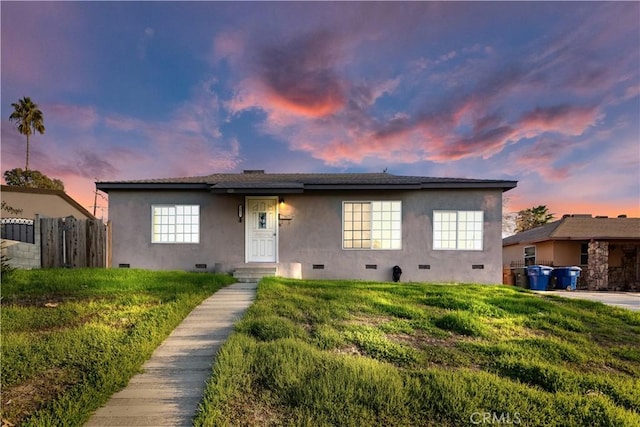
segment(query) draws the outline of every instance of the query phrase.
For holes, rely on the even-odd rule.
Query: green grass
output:
[[[640,314],[595,303],[541,296],[511,286],[400,284],[336,281],[304,281],[270,278],[260,282],[257,299],[220,352],[194,425],[201,426],[250,425],[339,426],[467,426],[489,414],[489,419],[529,426],[640,426]]]
[[[197,273],[102,269],[48,270],[16,271],[2,283],[1,296],[2,418],[16,425],[33,426],[67,426],[80,425],[113,393],[122,388],[163,340],[196,305],[233,279],[228,276]]]

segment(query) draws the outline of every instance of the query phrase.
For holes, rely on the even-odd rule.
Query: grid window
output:
[[[154,205],[152,208],[152,243],[199,243],[199,205]]]
[[[402,248],[401,201],[374,201],[372,202],[343,202],[343,249],[351,249],[398,250]]]
[[[483,250],[483,227],[484,223],[482,211],[434,211],[433,224],[433,248],[436,250]]]

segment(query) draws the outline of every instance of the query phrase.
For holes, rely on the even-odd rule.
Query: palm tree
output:
[[[9,120],[15,122],[19,133],[25,135],[27,143],[25,171],[28,171],[29,165],[29,139],[30,135],[36,132],[42,134],[46,131],[43,122],[43,115],[42,111],[38,109],[38,105],[32,102],[29,97],[24,97],[16,103],[11,104],[14,109],[9,118]]]

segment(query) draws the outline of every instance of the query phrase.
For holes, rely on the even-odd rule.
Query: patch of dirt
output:
[[[423,333],[418,332],[414,334],[395,333],[387,334],[385,335],[390,340],[397,343],[402,344],[418,349],[423,349],[427,347],[433,346],[450,348],[455,347],[456,343],[462,341],[470,341],[474,338],[460,336],[443,338],[436,338]]]
[[[264,402],[257,393],[238,396],[227,404],[228,410],[225,414],[230,425],[237,426],[272,426],[283,425],[286,415],[281,408],[275,405]]]
[[[55,399],[66,390],[75,384],[75,380],[65,370],[58,368],[52,368],[20,384],[3,388],[1,398],[2,426],[20,425],[21,422],[36,411]]]
[[[34,307],[32,306],[41,307],[54,308],[63,303],[68,302],[80,301],[82,299],[75,296],[64,296],[58,295],[54,296],[46,295],[34,296],[11,298],[2,297],[1,304],[3,306],[13,305],[21,307]]]
[[[355,316],[350,319],[342,323],[346,325],[361,325],[366,326],[377,327],[382,324],[392,321],[394,318],[390,316]]]
[[[362,356],[363,354],[357,346],[353,345],[349,345],[349,346],[339,348],[332,350],[334,353],[347,355]]]

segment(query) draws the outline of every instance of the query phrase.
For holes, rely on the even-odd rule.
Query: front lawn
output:
[[[269,277],[260,283],[257,299],[220,352],[195,424],[199,426],[227,425],[358,426],[390,425],[405,426],[453,426],[497,424],[536,426],[640,426],[640,314],[592,302],[540,296],[509,286],[366,283],[339,281],[301,281]]]
[[[139,270],[87,269],[74,270],[57,269],[51,270],[16,271],[1,283],[1,338],[2,386],[1,419],[14,425],[67,426],[81,425],[111,394],[125,386],[156,348],[194,307],[224,285],[234,282],[230,276],[179,272],[155,272]]]

